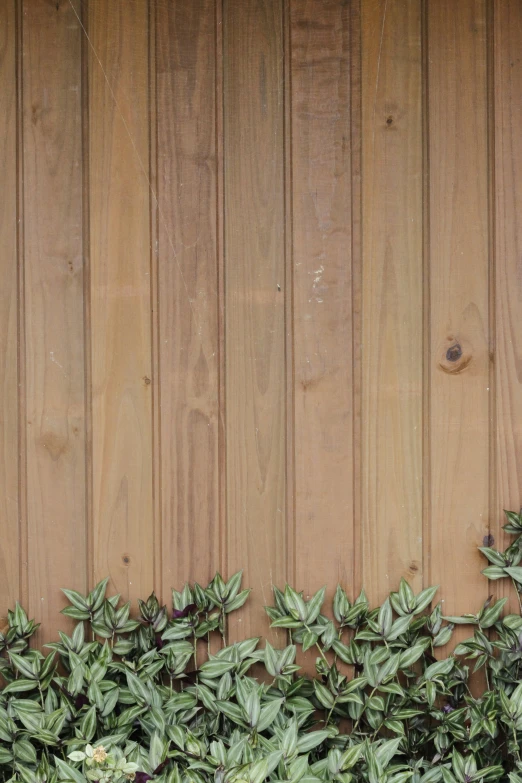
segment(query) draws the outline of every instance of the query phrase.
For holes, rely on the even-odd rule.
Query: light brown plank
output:
[[[380,602],[406,578],[416,592],[422,588],[422,350],[423,300],[422,227],[422,151],[421,0],[362,0],[362,205],[363,219],[362,304],[362,536],[363,584],[372,602]]]
[[[262,606],[271,601],[271,584],[284,585],[286,570],[285,492],[285,296],[284,161],[282,60],[283,11],[281,0],[225,0],[223,21],[224,39],[224,150],[226,317],[226,382],[227,558],[229,574],[244,566],[246,585],[255,588],[247,609],[232,619],[231,638],[262,633],[268,628]]]
[[[440,584],[446,614],[478,610],[488,591],[487,581],[480,574],[482,559],[477,550],[488,531],[489,435],[488,236],[486,5],[484,0],[435,0],[428,5],[429,161],[429,220],[430,224],[429,269],[431,334],[430,339],[430,417],[431,505],[430,509],[431,583]]]
[[[350,61],[352,22],[349,4],[332,0],[319,4],[310,0],[293,0],[290,5],[292,102],[291,107],[291,163],[293,263],[294,396],[295,404],[295,586],[309,596],[325,584],[328,588],[326,602],[329,608],[338,581],[353,595],[354,498],[353,479],[354,466],[352,344],[352,259],[351,202],[352,198]],[[311,670],[317,653],[311,650],[308,657]]]
[[[88,31],[92,46],[89,52],[89,116],[91,300],[94,569],[96,581],[110,574],[112,586],[126,598],[144,597],[153,589],[154,534],[152,484],[152,385],[151,356],[149,178],[148,4],[139,0],[94,0],[89,4]]]
[[[506,534],[500,529],[506,521],[501,509],[518,511],[522,503],[522,339],[518,316],[522,303],[522,139],[520,132],[522,117],[522,63],[520,55],[522,44],[522,5],[514,0],[494,4],[494,32],[495,156],[495,308],[496,344],[495,361],[496,415],[497,438],[496,443],[496,506],[493,510],[492,523],[497,525],[495,546],[503,549],[514,540],[512,535]],[[506,610],[518,612],[518,601],[512,588],[505,583],[505,593],[510,599]]]
[[[23,160],[24,262],[27,483],[29,611],[43,624],[37,643],[57,638],[57,629],[65,625],[58,612],[65,602],[59,588],[66,587],[85,590],[86,582],[84,349],[83,328],[82,164],[81,89],[81,28],[71,3],[44,4],[26,1],[23,5]]]
[[[0,181],[2,185],[2,198],[0,204],[0,274],[2,281],[0,288],[0,517],[2,529],[2,546],[0,550],[0,629],[4,626],[7,610],[13,607],[16,600],[20,600],[20,548],[18,486],[19,482],[18,445],[18,382],[17,325],[18,321],[17,244],[17,160],[16,153],[17,137],[16,62],[16,25],[15,2],[8,0],[0,6]]]
[[[159,298],[159,349],[161,412],[161,489],[163,569],[163,597],[168,600],[172,586],[178,588],[186,581],[199,581],[206,585],[220,566],[219,462],[220,424],[218,381],[218,300],[216,154],[216,18],[215,0],[182,0],[174,4],[159,4],[156,11],[157,35],[157,63]]]

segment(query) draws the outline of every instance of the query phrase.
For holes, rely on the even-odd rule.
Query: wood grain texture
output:
[[[517,509],[522,501],[521,283],[522,77],[522,6],[517,0],[75,0],[5,0],[0,3],[0,270],[0,621],[17,598],[29,599],[29,611],[45,624],[37,644],[56,636],[61,585],[82,588],[108,574],[124,598],[144,597],[154,588],[168,602],[170,589],[188,579],[206,581],[218,567],[228,576],[241,567],[254,594],[232,621],[230,639],[267,633],[263,604],[271,602],[271,586],[290,580],[308,595],[326,583],[330,596],[339,579],[350,591],[364,586],[376,603],[405,576],[416,587],[439,582],[446,614],[477,609],[489,593],[478,548],[489,533],[504,547],[502,507]]]
[[[161,417],[161,503],[163,526],[163,597],[167,599],[173,586],[177,589],[186,581],[198,581],[206,585],[220,566],[220,521],[219,474],[220,420],[218,378],[218,305],[216,139],[216,0],[182,0],[176,3],[159,4],[157,10],[157,68],[159,292],[159,349]]]
[[[351,27],[350,46],[350,98],[351,106],[350,129],[351,163],[351,203],[350,208],[352,275],[351,279],[352,293],[352,370],[353,392],[353,446],[354,450],[353,469],[353,544],[354,548],[353,565],[353,582],[354,596],[359,594],[362,587],[362,559],[360,555],[362,547],[362,463],[361,444],[362,422],[362,267],[362,98],[362,9],[360,0],[350,4]]]
[[[326,606],[330,606],[337,582],[353,594],[354,499],[353,476],[355,459],[353,433],[352,314],[351,201],[352,196],[350,128],[351,123],[350,67],[351,17],[349,4],[333,0],[319,4],[310,0],[293,0],[290,5],[291,85],[291,168],[293,280],[295,483],[295,586],[307,596],[327,584]],[[313,667],[316,654],[311,650],[308,656]]]
[[[373,602],[379,602],[398,587],[401,577],[406,578],[416,592],[422,588],[422,429],[423,353],[422,179],[421,4],[419,0],[364,0],[362,4],[362,210],[363,214],[362,311],[362,476],[362,582]]]
[[[488,586],[479,569],[484,566],[478,549],[488,532],[489,426],[488,241],[488,204],[486,28],[486,5],[484,0],[437,0],[429,4],[428,17],[429,146],[430,296],[431,333],[430,338],[430,419],[429,426],[431,473],[430,541],[431,557],[430,582],[440,585],[446,614],[478,610],[487,596]]]
[[[89,4],[88,31],[92,47],[89,53],[89,133],[90,205],[92,392],[94,570],[96,581],[110,574],[113,587],[126,598],[146,597],[153,587],[154,532],[152,486],[152,434],[151,385],[159,381],[151,375],[151,307],[149,199],[148,28],[149,17],[148,4],[139,0],[94,0]]]
[[[494,4],[494,64],[495,126],[494,130],[495,212],[495,328],[496,348],[495,352],[496,422],[496,498],[499,506],[493,509],[492,523],[497,525],[495,546],[503,548],[513,542],[513,536],[500,531],[506,521],[501,509],[518,511],[522,503],[522,336],[517,315],[522,305],[522,139],[520,133],[520,124],[522,120],[522,106],[520,99],[522,88],[522,6],[514,0],[505,2]],[[511,588],[502,584],[510,598],[507,609],[518,612],[518,601]]]
[[[59,589],[67,586],[84,591],[86,583],[84,350],[83,345],[83,300],[81,74],[81,29],[73,7],[69,3],[49,4],[23,2],[23,173],[25,340],[27,479],[29,613],[43,623],[38,644],[55,638],[64,621],[57,612],[66,603]]]
[[[0,6],[0,181],[2,185],[2,197],[0,201],[0,274],[2,281],[0,288],[0,519],[2,527],[2,545],[0,549],[0,629],[4,626],[7,608],[12,607],[20,595],[20,549],[18,492],[19,488],[18,437],[19,430],[18,409],[18,345],[17,324],[18,320],[17,243],[17,164],[16,147],[17,125],[16,54],[16,12],[15,2],[9,0]]]
[[[283,12],[281,0],[225,0],[223,20],[224,38],[224,134],[226,365],[227,564],[229,574],[244,567],[246,585],[255,588],[247,609],[233,616],[231,639],[265,632],[268,625],[262,606],[271,601],[271,584],[284,585],[286,573],[285,490],[285,267],[284,163],[282,62]]]

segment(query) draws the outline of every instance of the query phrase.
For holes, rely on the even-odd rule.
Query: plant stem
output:
[[[334,703],[328,713],[326,721],[326,725],[327,727],[330,723],[330,720],[337,703],[337,697],[334,698]]]
[[[223,606],[221,608],[221,629],[222,627],[221,634],[222,638],[224,647],[228,646],[227,645],[226,632],[227,632],[226,623],[226,615]]]
[[[362,718],[364,713],[364,708],[363,711],[352,728],[352,733],[356,733],[355,732]],[[372,698],[376,691],[377,690],[377,686],[372,690],[368,699],[369,700]]]
[[[384,719],[375,731],[372,737],[372,742],[375,741],[376,738],[379,732],[380,732],[384,725]]]
[[[522,616],[522,601],[521,596],[516,583],[513,577],[512,578],[512,583],[518,598],[519,608],[521,614]]]
[[[513,725],[512,730],[513,734],[513,738],[515,749],[516,754],[518,762],[520,763],[521,761],[520,753],[517,738],[516,729],[515,725]]]
[[[330,669],[330,665],[325,655],[318,642],[316,642],[315,645],[317,648],[323,660]],[[305,623],[304,622],[304,626],[306,630],[310,633],[312,633],[310,630],[309,626]]]
[[[323,660],[327,665],[329,668],[330,666],[330,665],[323,651],[317,642],[315,646],[316,646]]]

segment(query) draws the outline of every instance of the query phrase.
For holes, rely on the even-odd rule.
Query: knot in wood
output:
[[[454,335],[449,335],[440,348],[440,356],[438,364],[439,368],[447,374],[455,376],[466,370],[472,361],[473,355],[472,347],[465,339],[460,339]]]
[[[459,360],[462,356],[462,349],[459,343],[455,343],[455,344],[451,346],[447,349],[446,356],[447,360],[451,362],[455,362]]]

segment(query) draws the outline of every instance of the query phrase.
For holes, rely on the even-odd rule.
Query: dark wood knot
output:
[[[451,362],[455,362],[459,360],[462,356],[462,349],[459,343],[455,343],[455,344],[451,346],[447,349],[446,356],[447,360]]]
[[[466,341],[458,338],[454,335],[449,335],[445,344],[441,346],[441,350],[439,362],[439,366],[442,371],[451,375],[457,375],[466,370],[472,360],[472,348]]]

